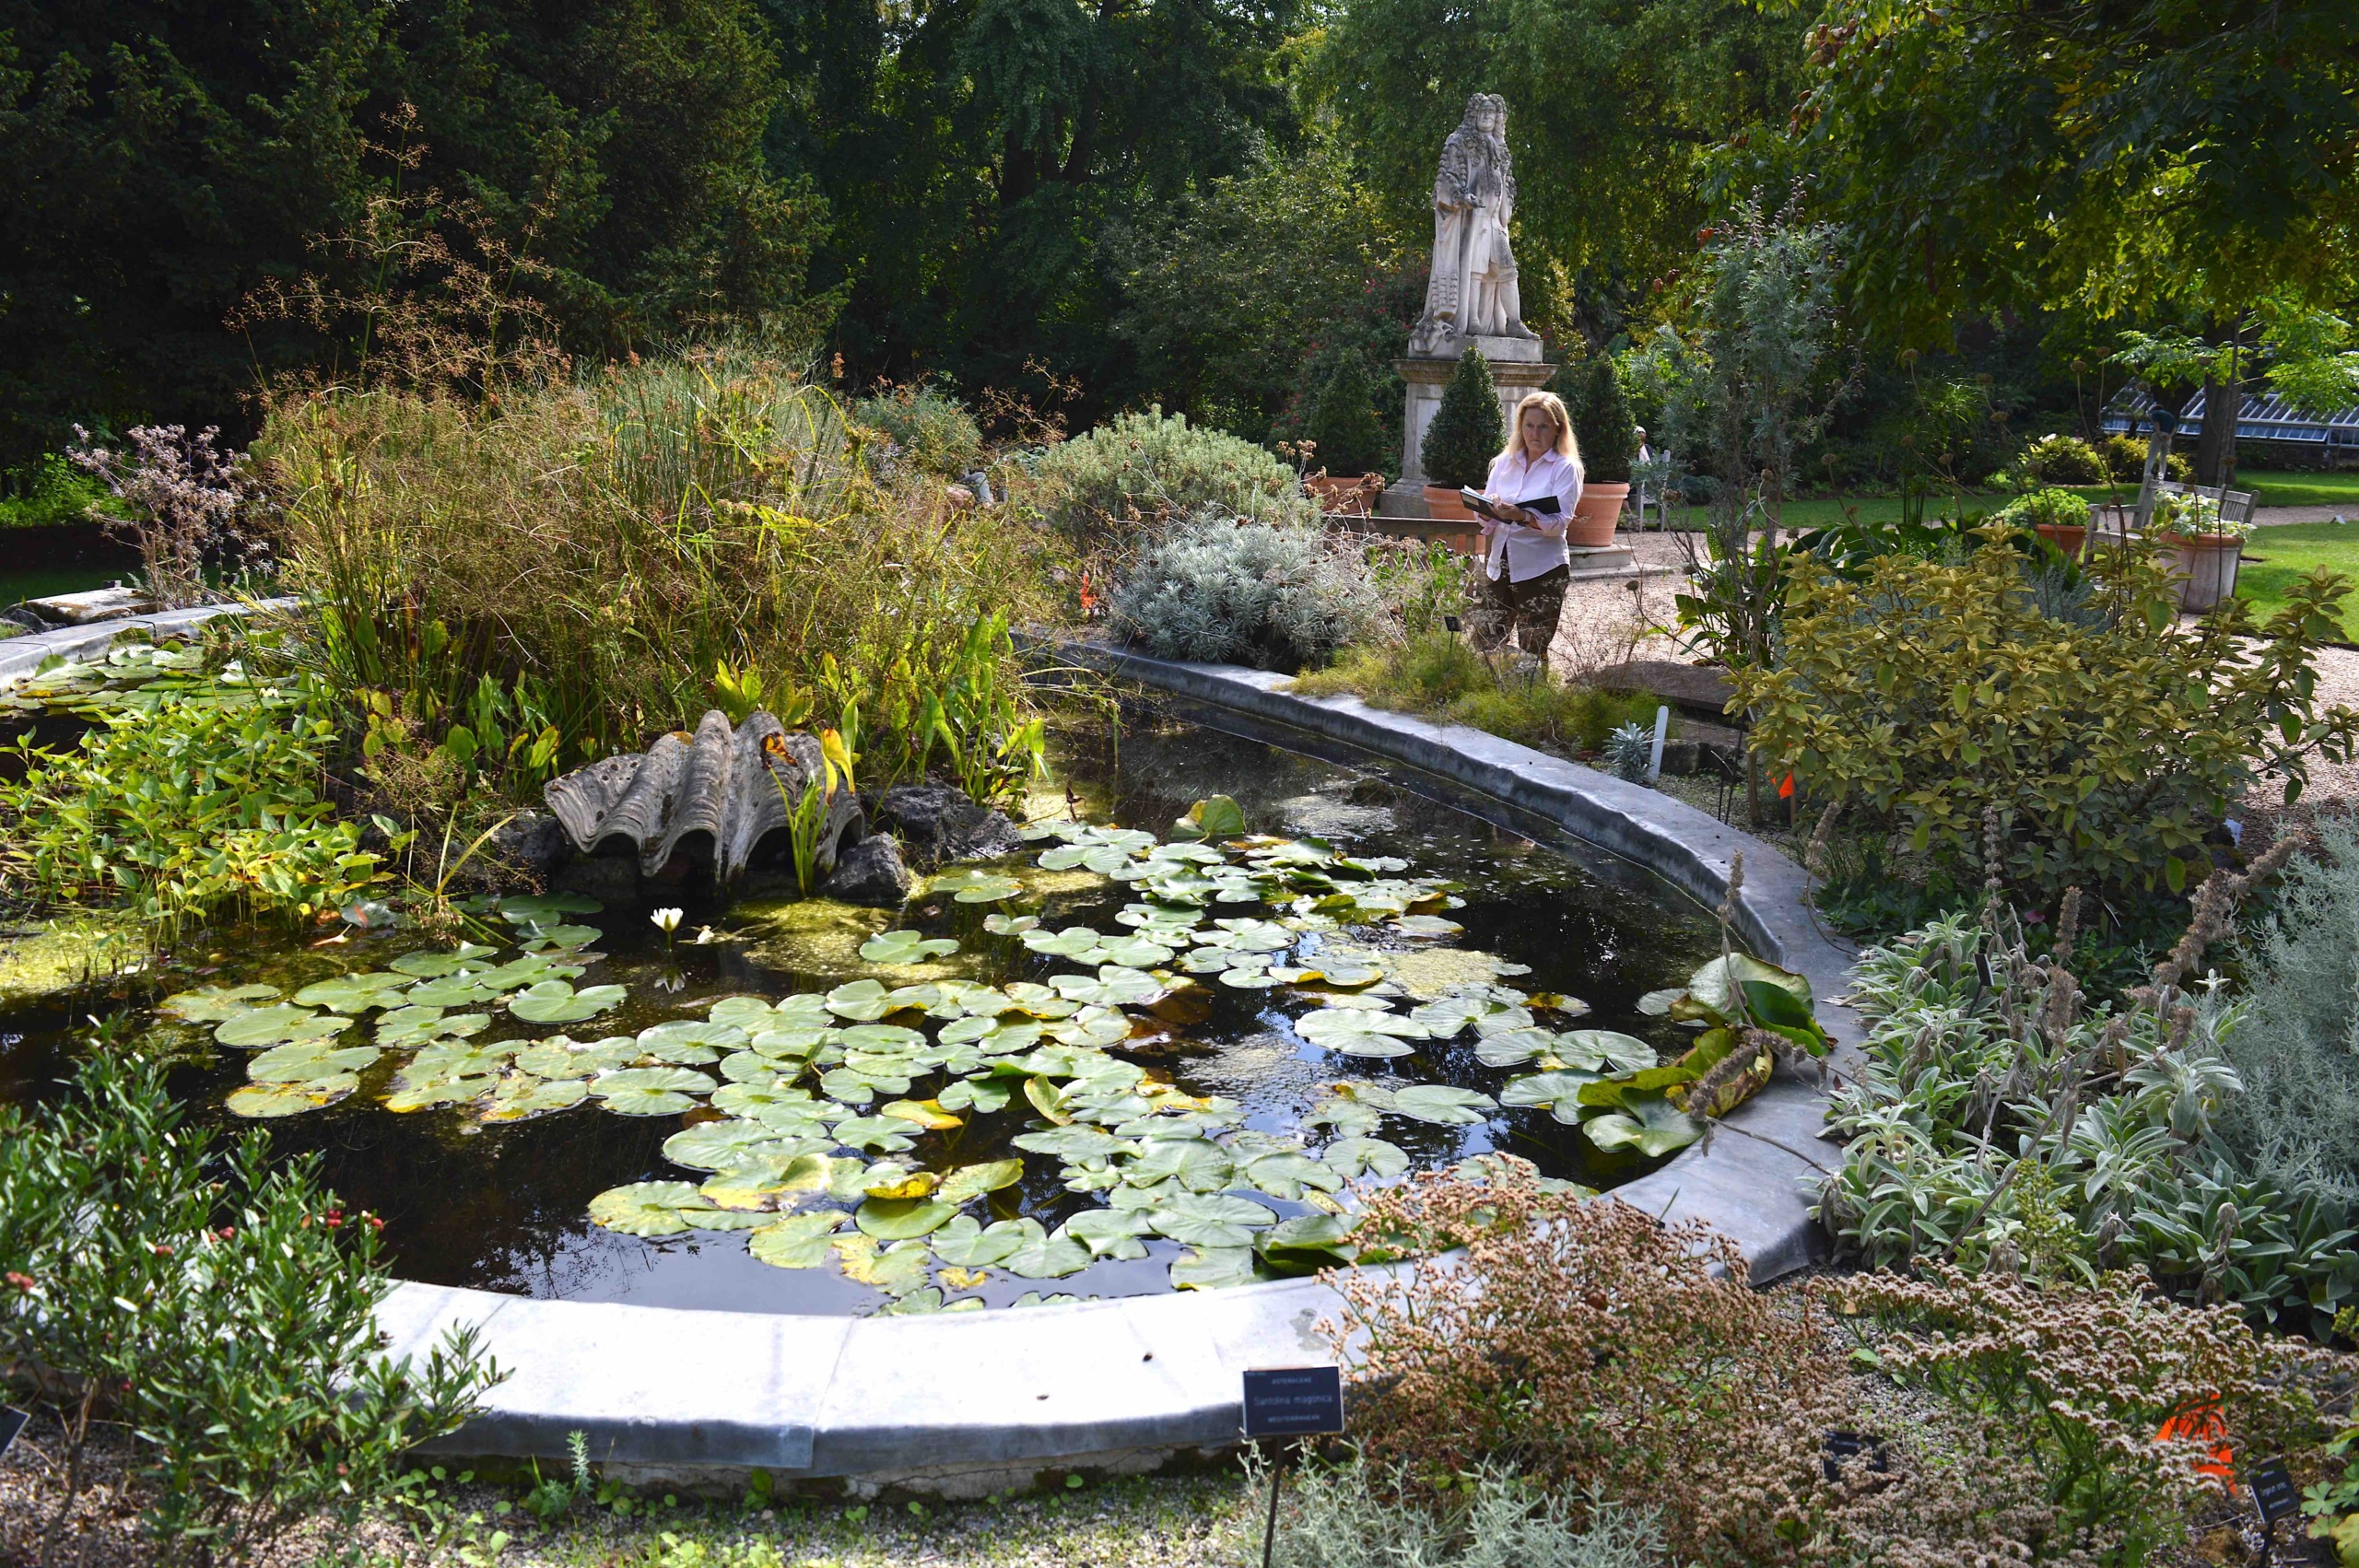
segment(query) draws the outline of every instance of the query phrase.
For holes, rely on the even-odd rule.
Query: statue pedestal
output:
[[[1539,341],[1514,337],[1478,337],[1458,343],[1447,357],[1405,358],[1393,363],[1406,384],[1403,423],[1404,445],[1400,479],[1380,497],[1376,514],[1382,517],[1422,519],[1428,515],[1422,493],[1426,481],[1421,462],[1421,446],[1446,387],[1457,370],[1464,346],[1473,346],[1486,357],[1500,402],[1503,427],[1511,434],[1516,407],[1526,394],[1544,385],[1560,367],[1542,362]]]

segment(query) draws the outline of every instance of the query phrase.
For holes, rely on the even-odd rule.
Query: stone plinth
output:
[[[1379,517],[1423,518],[1428,516],[1422,493],[1426,481],[1421,460],[1422,442],[1449,382],[1458,370],[1460,353],[1449,357],[1407,358],[1393,362],[1406,387],[1403,421],[1404,446],[1400,479],[1386,490],[1377,509]],[[1458,346],[1475,346],[1490,362],[1490,369],[1500,402],[1503,428],[1512,434],[1515,408],[1525,395],[1547,383],[1559,367],[1543,362],[1538,340],[1511,337],[1477,337]]]

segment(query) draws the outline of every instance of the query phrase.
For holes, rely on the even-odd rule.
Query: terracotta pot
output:
[[[2037,534],[2054,544],[2069,558],[2077,560],[2082,556],[2088,531],[2085,525],[2067,525],[2036,524],[2035,528]]]
[[[1427,507],[1429,517],[1437,521],[1473,521],[1474,515],[1460,499],[1459,487],[1430,485],[1424,486],[1423,497]]]
[[[2232,537],[2165,533],[2162,540],[2176,552],[2175,569],[2183,579],[2180,608],[2190,613],[2205,613],[2234,594],[2244,540]]]
[[[1611,547],[1630,488],[1627,483],[1599,483],[1584,484],[1567,532],[1567,545],[1576,548]]]
[[[1317,501],[1323,514],[1356,517],[1370,516],[1384,487],[1381,475],[1372,474],[1361,476],[1332,476],[1321,474],[1308,475],[1303,480],[1306,491]]]

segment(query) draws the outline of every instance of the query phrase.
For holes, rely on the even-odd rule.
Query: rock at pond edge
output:
[[[994,859],[1015,852],[1022,845],[1018,830],[1004,813],[981,806],[958,789],[945,784],[899,784],[883,792],[874,810],[879,825],[891,828],[906,841],[913,862],[927,869],[952,861]]]
[[[827,896],[846,903],[881,907],[898,907],[906,900],[914,880],[902,863],[896,841],[888,836],[876,834],[845,848],[820,889]]]

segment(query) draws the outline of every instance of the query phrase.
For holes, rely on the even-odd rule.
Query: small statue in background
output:
[[[1442,152],[1434,191],[1435,239],[1426,310],[1410,340],[1410,355],[1424,357],[1456,357],[1470,337],[1537,339],[1521,321],[1518,275],[1509,236],[1516,190],[1505,133],[1507,108],[1500,96],[1478,93],[1470,98],[1462,123],[1449,136]]]

